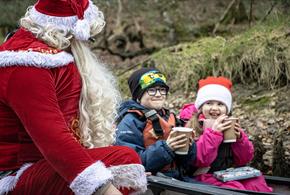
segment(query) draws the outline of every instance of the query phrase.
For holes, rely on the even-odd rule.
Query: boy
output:
[[[166,175],[174,178],[183,179],[183,172],[189,169],[193,163],[196,153],[195,143],[191,144],[189,151],[187,155],[181,155],[175,154],[176,150],[185,146],[188,138],[184,135],[175,136],[174,131],[171,131],[172,127],[178,126],[178,121],[173,113],[163,107],[165,103],[169,89],[165,77],[159,70],[152,68],[141,68],[133,73],[128,80],[129,87],[132,95],[132,100],[129,100],[122,103],[119,110],[119,115],[117,127],[117,135],[116,144],[128,146],[134,149],[140,156],[146,171],[156,174],[157,172],[161,172]]]

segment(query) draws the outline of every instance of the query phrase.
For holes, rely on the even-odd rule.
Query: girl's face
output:
[[[226,106],[222,103],[218,101],[212,100],[205,102],[202,106],[201,110],[206,119],[217,119],[220,115],[225,114],[227,113],[227,109]]]
[[[152,109],[159,110],[164,106],[167,95],[167,91],[166,88],[159,86],[155,86],[157,87],[150,88],[146,90],[146,91],[141,98],[140,103],[142,105],[147,108]]]

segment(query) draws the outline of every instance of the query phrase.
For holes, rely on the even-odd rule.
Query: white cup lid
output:
[[[182,127],[173,127],[172,130],[175,131],[187,132],[191,132],[194,130],[192,128]]]

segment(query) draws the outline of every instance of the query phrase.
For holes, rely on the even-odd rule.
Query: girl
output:
[[[267,186],[263,176],[243,180],[235,181],[222,182],[213,177],[212,173],[219,170],[223,170],[232,167],[237,167],[244,166],[252,160],[254,153],[253,145],[249,140],[247,136],[241,128],[239,123],[237,122],[234,127],[237,140],[233,143],[223,143],[223,132],[231,127],[231,122],[226,120],[231,113],[232,106],[231,81],[223,77],[208,77],[205,79],[199,81],[199,88],[196,99],[195,104],[197,111],[189,121],[186,126],[196,129],[196,139],[197,155],[195,165],[197,168],[193,174],[196,175],[196,179],[205,183],[212,184],[217,186],[265,192],[272,192],[271,188]],[[207,122],[211,120],[215,122],[209,125]]]

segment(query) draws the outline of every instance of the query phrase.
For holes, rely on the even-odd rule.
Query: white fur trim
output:
[[[97,161],[97,162],[88,167],[83,171],[71,182],[70,187],[75,194],[78,195],[86,195],[93,194],[97,188],[109,181],[113,177],[110,170],[109,171],[101,161]]]
[[[0,67],[17,66],[15,65],[32,66],[46,68],[53,68],[63,66],[69,64],[69,63],[74,61],[74,59],[72,55],[66,52],[62,52],[55,54],[47,54],[38,52],[30,51],[4,51],[0,52]]]
[[[73,30],[73,34],[74,34],[76,39],[81,40],[88,40],[90,37],[90,26],[89,22],[85,19],[81,20],[77,20],[75,28]]]
[[[144,193],[147,189],[147,181],[145,171],[143,165],[137,164],[131,164],[127,165],[122,165],[109,167],[113,175],[113,185],[117,187],[118,188],[124,187],[131,188],[135,190],[134,194],[139,194]]]
[[[228,114],[231,110],[232,106],[232,97],[231,93],[229,89],[221,85],[215,84],[208,84],[199,89],[197,95],[196,99],[195,104],[198,109],[206,102],[210,100],[214,100],[219,101],[225,104],[227,108]]]
[[[17,171],[16,175],[12,176],[7,176],[1,179],[0,182],[0,195],[1,195],[5,194],[14,189],[20,177],[23,173],[26,170],[33,164],[31,163],[27,163],[29,164],[25,164]]]
[[[76,24],[77,26],[78,17],[76,16],[60,17],[54,16],[50,16],[42,13],[36,10],[34,5],[30,11],[30,16],[32,20],[36,23],[41,26],[54,26],[65,31],[66,32],[72,31],[76,38],[80,40],[88,40],[89,36],[82,36],[83,33],[88,34],[90,34],[90,28],[83,29],[82,31],[86,31],[87,32],[82,32],[78,30],[75,29],[77,29]],[[94,3],[90,0],[89,1],[89,5],[87,9],[85,10],[84,15],[84,19],[90,25],[94,23],[97,24],[97,33],[101,32],[105,24],[103,13],[99,11],[97,6],[93,4]]]

